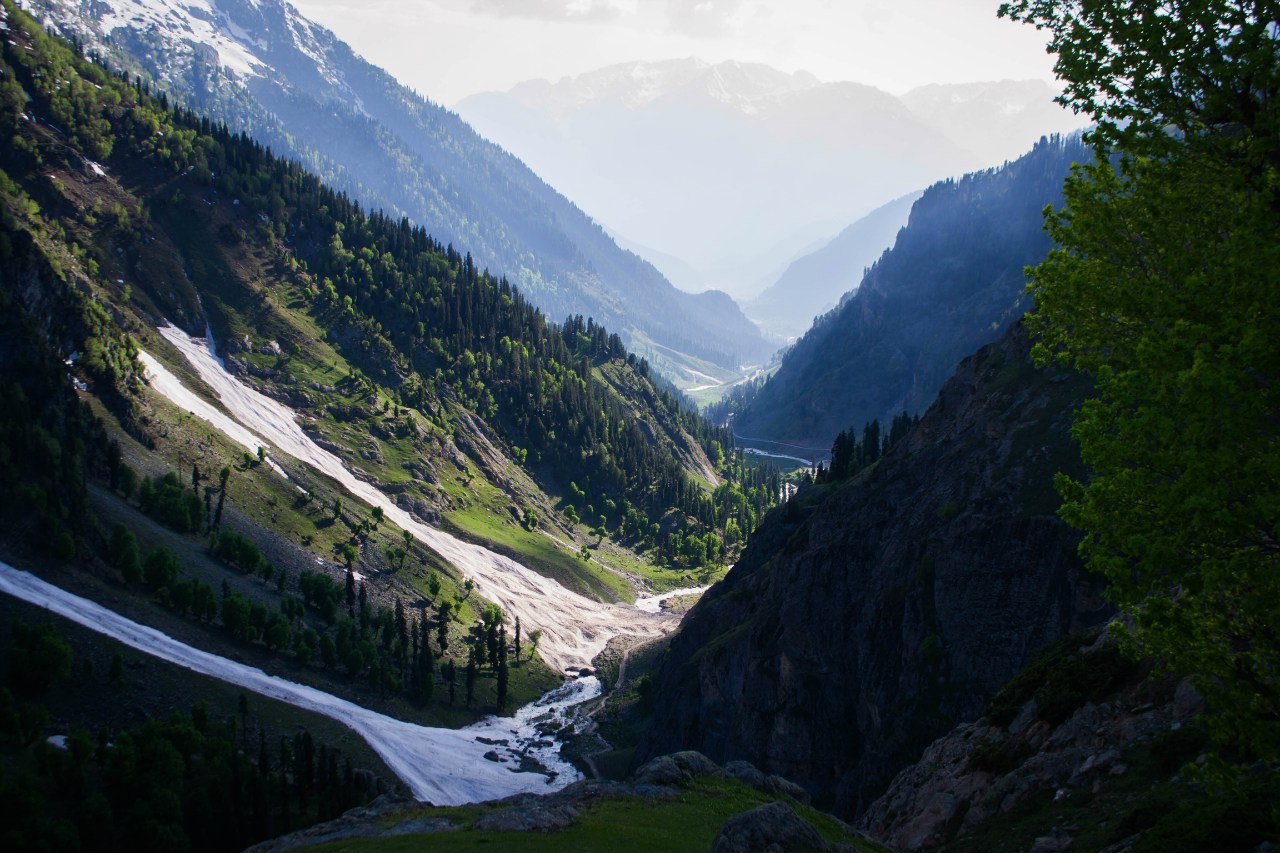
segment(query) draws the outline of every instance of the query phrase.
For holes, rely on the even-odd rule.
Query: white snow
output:
[[[96,6],[100,10],[99,27],[102,35],[109,36],[116,27],[144,31],[153,27],[178,42],[191,41],[208,45],[217,53],[219,62],[223,67],[245,76],[255,76],[270,71],[269,66],[246,46],[241,38],[242,28],[220,27],[219,22],[228,21],[212,0],[182,0],[178,3],[167,0],[108,0]]]
[[[640,610],[648,613],[657,614],[661,613],[661,603],[674,597],[704,593],[710,586],[701,586],[703,587],[675,589],[658,595],[637,599],[635,605]]]
[[[176,346],[240,424],[229,423],[225,415],[206,403],[199,409],[189,404],[200,399],[179,384],[157,381],[151,387],[221,430],[227,427],[252,441],[266,440],[280,453],[293,458],[338,481],[352,495],[373,506],[381,506],[387,518],[410,533],[474,580],[478,594],[500,606],[510,617],[519,617],[526,631],[537,628],[544,632],[538,651],[546,662],[557,670],[588,665],[614,635],[627,634],[653,638],[674,629],[673,619],[627,606],[600,603],[573,592],[510,559],[482,547],[464,542],[421,522],[397,506],[387,495],[351,474],[339,458],[318,446],[295,422],[293,410],[243,384],[227,372],[206,340],[194,339],[178,328],[167,324],[159,332]],[[241,425],[252,424],[255,432],[250,433]],[[144,354],[148,367],[156,362]]]
[[[139,359],[143,364],[149,386],[178,406],[196,417],[209,423],[233,441],[247,449],[255,456],[260,446],[270,453],[271,447],[251,431],[185,387],[178,378],[147,352],[139,351]],[[288,476],[268,455],[267,464],[284,478]]]
[[[86,160],[86,163],[97,176],[105,176],[107,171],[98,163],[91,160]]]
[[[0,590],[166,661],[337,720],[359,733],[418,798],[439,805],[454,805],[499,798],[522,792],[546,792],[556,790],[579,778],[576,769],[559,757],[555,747],[536,747],[535,741],[549,741],[536,730],[537,723],[552,716],[564,720],[574,706],[599,694],[601,684],[594,678],[575,679],[516,712],[515,718],[490,718],[460,730],[425,727],[388,717],[319,690],[267,674],[260,670],[186,645],[157,630],[132,621],[92,601],[73,594],[0,561]],[[556,775],[551,778],[535,772],[514,772],[520,754],[530,754]],[[478,737],[509,740],[509,744],[496,746],[478,741]],[[483,758],[491,750],[503,757],[502,763]]]

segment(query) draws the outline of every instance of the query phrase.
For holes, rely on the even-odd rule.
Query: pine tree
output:
[[[507,699],[509,674],[508,670],[505,626],[499,626],[498,632],[497,663],[497,703],[499,711],[505,710]]]

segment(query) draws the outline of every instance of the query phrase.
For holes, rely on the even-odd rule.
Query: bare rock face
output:
[[[844,484],[811,488],[766,518],[740,562],[686,617],[659,674],[654,725],[637,752],[637,761],[681,749],[697,749],[719,762],[741,759],[803,785],[819,805],[845,817],[857,815],[935,738],[982,713],[988,699],[1042,647],[1108,614],[1098,583],[1084,576],[1075,553],[1077,536],[1057,518],[1052,474],[1079,464],[1068,431],[1072,411],[1088,388],[1079,376],[1038,372],[1029,362],[1029,344],[1019,324],[1006,337],[963,362],[915,429],[875,465]]]
[[[896,850],[940,849],[959,838],[979,836],[988,825],[1048,797],[1059,801],[1075,790],[1089,789],[1095,792],[1109,780],[1129,773],[1121,749],[1148,748],[1159,739],[1175,739],[1205,708],[1203,700],[1186,679],[1175,686],[1170,680],[1148,680],[1140,667],[1130,665],[1110,681],[1072,679],[1070,671],[1046,692],[1056,694],[1055,707],[1039,707],[1036,698],[1028,698],[1010,722],[987,716],[975,724],[963,724],[928,747],[919,761],[903,770],[859,819],[858,829]],[[1081,651],[1075,660],[1083,666],[1116,669],[1108,660],[1116,651],[1104,645]],[[1066,831],[1036,838],[1031,849],[1047,853],[1069,847],[1073,838]],[[1070,693],[1075,700],[1063,706],[1062,692]],[[1004,695],[1019,686],[1016,681],[1000,693]]]

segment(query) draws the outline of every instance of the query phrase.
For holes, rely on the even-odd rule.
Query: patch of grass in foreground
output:
[[[601,851],[643,851],[649,853],[708,850],[723,822],[733,816],[777,799],[735,780],[722,778],[702,778],[670,800],[627,795],[601,799],[585,809],[570,828],[553,833],[482,832],[471,828],[475,819],[492,808],[406,811],[398,820],[427,816],[446,816],[468,827],[459,831],[332,842],[312,849],[329,853],[407,853],[411,851],[528,851],[532,853],[594,853]],[[833,817],[791,801],[787,804],[812,823],[828,841],[853,844],[857,849],[870,851],[883,849],[849,835]]]

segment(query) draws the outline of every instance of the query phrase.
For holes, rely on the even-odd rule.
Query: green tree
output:
[[[137,584],[142,580],[142,569],[137,542],[133,533],[121,524],[117,523],[113,527],[111,534],[109,546],[109,559],[112,565],[121,571],[126,583]]]
[[[500,712],[505,709],[508,695],[509,675],[505,625],[499,625],[497,637],[497,660],[496,664],[497,672],[497,706]]]
[[[1096,120],[1097,161],[1077,168],[1065,187],[1065,207],[1048,215],[1048,228],[1058,247],[1032,273],[1037,359],[1070,363],[1096,377],[1096,395],[1078,411],[1074,428],[1089,475],[1085,482],[1059,477],[1063,517],[1085,533],[1080,550],[1090,568],[1107,575],[1109,595],[1128,618],[1130,646],[1192,676],[1211,704],[1210,730],[1220,742],[1271,762],[1280,757],[1280,440],[1280,315],[1274,273],[1280,266],[1280,181],[1276,176],[1280,118],[1280,52],[1274,3],[1246,2],[1155,3],[1024,0],[1003,5],[1002,14],[1048,29],[1069,104]]]
[[[71,647],[49,622],[42,622],[32,627],[21,621],[15,621],[12,626],[13,648],[9,655],[8,678],[15,691],[31,694],[42,693],[71,674],[73,653]]]

